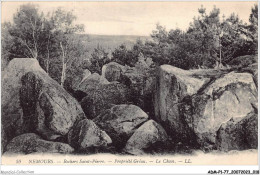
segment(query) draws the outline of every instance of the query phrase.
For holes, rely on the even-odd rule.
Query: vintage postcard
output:
[[[158,1],[144,2],[93,2],[83,1],[79,2],[29,1],[18,2],[3,1],[1,7],[1,165],[85,165],[163,165],[173,166],[186,165],[258,165],[258,13],[258,1],[179,2],[173,1],[162,2]],[[227,173],[259,174],[259,169],[242,170],[238,172],[229,170],[219,172],[209,169],[206,173],[212,174]]]

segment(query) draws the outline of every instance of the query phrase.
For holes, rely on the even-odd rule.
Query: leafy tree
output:
[[[153,39],[152,41],[148,41],[145,43],[146,51],[144,54],[146,57],[151,57],[155,63],[159,65],[164,64],[169,64],[170,60],[169,53],[169,49],[170,51],[171,47],[168,42],[169,42],[168,37],[168,33],[165,28],[166,27],[163,27],[159,24],[156,25],[156,30],[152,31],[151,38]]]
[[[114,61],[122,65],[134,66],[135,64],[138,60],[138,56],[140,52],[140,51],[137,45],[136,45],[131,49],[127,49],[126,45],[122,44],[112,52],[112,61]]]
[[[5,33],[2,33],[3,38],[5,38],[5,42],[3,42],[6,47],[4,47],[6,53],[10,53],[7,59],[10,61],[13,58],[18,58],[23,57],[34,58],[39,60],[40,64],[42,63],[42,56],[45,51],[43,46],[46,45],[46,40],[44,20],[44,15],[39,13],[37,6],[32,4],[27,4],[21,6],[13,18],[13,23],[6,23],[3,25],[5,29]]]
[[[10,34],[9,33],[9,29],[11,25],[11,23],[6,23],[2,24],[2,34],[1,47],[2,45],[1,50],[1,60],[2,70],[4,70],[4,69],[7,64],[11,59],[13,57],[12,54],[10,47],[12,45],[11,41],[12,43],[12,38]]]
[[[197,66],[202,64],[201,56],[199,52],[197,51],[201,48],[199,48],[199,41],[195,39],[194,35],[188,34],[178,29],[174,30],[169,31],[169,40],[171,44],[171,48],[169,52],[170,60],[169,64],[179,67],[183,69],[189,69],[197,67]]]
[[[219,13],[220,15],[220,10],[214,6],[213,10],[208,14],[206,13],[206,9],[202,7],[197,11],[201,14],[198,18],[194,18],[193,24],[192,22],[187,32],[187,33],[194,36],[196,41],[199,41],[195,43],[198,44],[198,50],[200,57],[199,56],[200,63],[198,64],[204,66],[208,67],[212,67],[214,65],[214,61],[218,66],[220,64],[221,60],[221,36],[223,33],[223,29],[220,20]]]
[[[258,44],[257,46],[258,40],[258,6],[256,3],[252,9],[251,8],[251,13],[249,19],[250,24],[249,24],[248,28],[249,34],[250,41],[249,39],[250,45],[250,51],[255,54],[257,54],[257,52],[258,48],[257,50]]]
[[[256,4],[252,9],[250,17],[250,24],[248,25],[244,23],[239,19],[238,15],[232,14],[227,18],[224,16],[220,17],[220,9],[214,7],[208,14],[203,6],[198,9],[199,16],[194,18],[187,31],[185,32],[178,29],[170,30],[169,32],[161,25],[157,24],[156,28],[151,35],[152,40],[149,40],[144,43],[138,41],[133,48],[128,49],[123,45],[113,51],[113,59],[120,64],[134,66],[138,59],[138,56],[141,52],[145,58],[151,58],[156,65],[169,64],[183,69],[206,68],[219,68],[228,64],[233,58],[245,55],[256,54],[257,50],[257,32],[258,26],[257,22],[258,16],[257,12],[258,8]]]
[[[221,39],[222,49],[222,58],[223,56],[222,62],[226,64],[228,63],[234,58],[238,56],[250,54],[248,51],[248,45],[244,35],[246,34],[244,31],[246,27],[246,24],[245,24],[240,20],[238,16],[233,13],[222,23],[224,30],[223,35]]]
[[[49,72],[51,60],[51,58],[55,57],[56,48],[55,47],[56,39],[56,35],[55,37],[53,30],[54,32],[54,26],[52,22],[51,21],[50,13],[48,13],[47,16],[44,17],[43,22],[44,28],[43,33],[46,37],[45,41],[46,41],[44,46],[43,47],[45,50],[44,54],[43,52],[44,62],[44,69],[45,69],[48,74]]]
[[[66,77],[67,70],[69,69],[71,64],[75,58],[79,55],[81,55],[77,52],[80,52],[85,51],[78,48],[76,47],[80,46],[80,44],[79,40],[75,39],[73,34],[83,32],[84,30],[84,26],[82,25],[78,25],[74,24],[76,17],[71,11],[66,11],[59,8],[54,13],[51,18],[51,22],[54,27],[53,28],[53,32],[57,41],[56,44],[56,48],[59,48],[60,54],[57,55],[61,57],[61,66],[62,64],[60,83],[61,81],[61,86],[65,87],[64,86],[64,84]]]
[[[80,58],[84,59],[86,55],[86,49],[81,38],[75,34],[84,31],[84,25],[75,25],[76,16],[70,11],[66,11],[59,8],[52,13],[48,13],[47,15],[40,13],[37,6],[32,4],[21,5],[13,18],[13,23],[4,23],[2,26],[2,61],[7,62],[14,58],[24,58],[24,57],[37,59],[42,67],[53,78],[59,82],[60,82],[63,87],[67,76],[70,76],[78,71],[78,69],[72,66],[74,61]]]
[[[58,82],[61,83],[62,71],[63,70],[65,70],[65,78],[63,83],[63,87],[67,90],[70,90],[72,85],[72,78],[78,75],[81,75],[86,67],[85,63],[87,60],[87,48],[83,40],[79,34],[75,34],[68,37],[68,41],[65,55],[66,56],[65,69],[64,68],[64,64],[62,57],[63,56],[61,50],[60,52],[60,47],[57,42],[56,48],[57,46],[57,52],[55,52],[55,58],[51,59],[50,70],[50,76]]]
[[[101,74],[103,65],[104,65],[110,62],[110,58],[108,56],[108,52],[105,51],[105,49],[98,45],[97,48],[96,47],[91,55],[90,60],[91,66],[90,64],[89,69],[92,73],[95,72],[99,74]]]

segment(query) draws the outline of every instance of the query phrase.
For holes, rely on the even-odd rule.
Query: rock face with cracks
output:
[[[16,136],[24,133],[33,132],[38,134],[43,138],[47,140],[57,140],[66,142],[66,138],[65,136],[72,127],[75,122],[85,118],[85,115],[78,102],[55,81],[49,77],[39,65],[37,59],[23,58],[13,59],[5,69],[2,81],[2,127],[3,135],[2,139],[3,149],[9,141]]]
[[[102,77],[106,78],[109,82],[116,81],[120,82],[121,78],[122,80],[123,73],[125,70],[124,66],[121,65],[115,62],[111,62],[107,64],[102,67]]]
[[[127,142],[125,147],[125,151],[132,154],[139,155],[137,154],[142,154],[146,151],[151,151],[156,144],[158,145],[158,143],[164,144],[167,140],[167,136],[166,132],[161,125],[157,123],[153,120],[150,120],[146,122],[141,126],[137,129]]]
[[[86,70],[83,70],[82,74],[78,75],[74,77],[73,76],[72,83],[72,88],[73,90],[77,90],[78,86],[91,75],[91,73],[88,69],[84,69]]]
[[[20,89],[22,85],[21,81],[21,77],[30,71],[43,71],[36,59],[28,58],[15,58],[10,61],[8,65],[2,73],[1,105],[2,113],[1,117],[2,131],[2,140],[1,138],[2,144],[2,152],[8,141],[9,141],[14,137],[22,133],[23,133],[22,119],[23,115],[23,111],[20,105]]]
[[[92,120],[96,123],[96,124],[110,136],[114,145],[119,148],[123,148],[125,145],[126,141],[130,138],[137,128],[139,128],[142,124],[148,120],[148,115],[138,107],[134,105],[116,105],[109,109],[107,110]]]
[[[89,91],[96,88],[99,84],[107,84],[109,83],[106,79],[102,77],[98,74],[96,73],[94,73],[85,78],[81,81],[76,89],[77,91],[81,91],[85,93],[89,93],[87,92]]]
[[[191,72],[187,71],[168,65],[162,65],[159,70],[156,86],[154,104],[155,108],[155,112],[156,120],[162,124],[165,128],[171,137],[178,139],[194,142],[192,139],[193,137],[192,132],[188,131],[190,130],[181,113],[181,109],[182,101],[184,101],[186,96],[191,96],[197,93],[200,88],[202,87],[206,80],[193,77]]]
[[[237,118],[231,119],[227,122],[221,125],[221,126],[217,132],[217,136],[216,143],[218,149],[223,151],[238,150],[253,149],[257,149],[258,145],[258,133],[257,114],[250,112],[246,117],[242,118]]]
[[[42,72],[35,71],[33,72],[29,72],[21,78],[22,84],[20,91],[20,98],[21,106],[23,110],[23,125],[27,132],[32,132],[36,131],[42,135],[45,139],[52,140],[55,135],[65,136],[76,122],[85,118],[85,115],[79,103],[68,93],[55,81],[49,77],[46,73]]]
[[[190,139],[193,146],[199,146],[207,149],[213,147],[216,143],[216,133],[222,124],[228,121],[232,118],[242,118],[246,117],[248,113],[253,112],[255,107],[257,106],[257,90],[251,74],[247,73],[228,72],[222,71],[216,72],[208,70],[202,71],[186,71],[167,65],[161,66],[157,85],[155,105],[155,114],[157,118],[171,135],[174,138],[179,139],[182,143]]]
[[[112,82],[114,83],[104,84],[100,84],[94,89],[88,91],[85,96],[80,103],[85,113],[88,117],[88,118],[92,119],[96,117],[107,109],[109,109],[114,105],[125,104],[131,101],[131,93],[127,86],[121,84],[116,82]]]
[[[68,138],[69,144],[73,146],[75,149],[83,151],[88,148],[95,147],[106,147],[107,145],[112,143],[112,141],[110,137],[106,134],[106,132],[101,130],[93,121],[86,119],[84,119],[77,123],[70,132],[69,131]]]
[[[53,142],[44,140],[40,137],[37,135],[33,133],[25,133],[27,134],[23,134],[12,139],[7,145],[5,154],[7,155],[14,154],[22,154],[41,153],[70,153],[74,151],[74,149],[67,144],[58,142]]]

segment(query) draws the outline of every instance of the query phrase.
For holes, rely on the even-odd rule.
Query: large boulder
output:
[[[172,133],[171,135],[183,142],[187,140],[191,140],[191,144],[196,145],[195,143],[204,148],[212,148],[212,146],[216,144],[216,133],[222,124],[228,121],[232,118],[242,118],[246,117],[248,113],[252,112],[257,105],[257,90],[251,74],[247,73],[242,73],[223,71],[216,72],[209,70],[202,70],[184,71],[171,66],[163,65],[161,68],[156,92],[155,111],[158,121],[161,121],[167,131]]]
[[[160,125],[153,120],[150,120],[146,122],[141,126],[137,129],[127,142],[124,150],[129,153],[134,154],[142,154],[147,151],[152,151],[154,148],[155,147],[161,144],[165,144],[165,143],[167,140],[167,136],[166,132],[161,125]]]
[[[81,83],[91,75],[91,73],[88,69],[84,69],[86,70],[83,70],[82,74],[77,75],[74,77],[73,77],[72,81],[72,85],[71,85],[73,90],[76,90]]]
[[[216,144],[216,131],[220,128],[221,124],[226,122],[233,118],[242,118],[246,117],[248,113],[255,111],[255,107],[257,107],[257,90],[251,74],[247,73],[242,73],[230,72],[217,79],[210,84],[199,94],[194,95],[191,99],[191,103],[183,106],[184,119],[192,130],[196,134],[199,144],[207,146],[207,144],[212,145]]]
[[[22,154],[41,153],[70,153],[74,151],[74,149],[67,144],[63,143],[57,142],[48,141],[41,139],[41,137],[33,133],[27,133],[16,137],[11,140],[6,147],[6,152],[4,153],[5,155],[16,154]]]
[[[83,79],[82,80],[75,89],[74,93],[74,97],[79,101],[81,101],[86,95],[88,93],[91,91],[93,91],[101,84],[109,84],[109,82],[103,77],[96,73],[94,73],[87,76]]]
[[[70,132],[69,131],[68,138],[69,144],[73,146],[76,150],[86,150],[87,148],[96,147],[106,147],[107,145],[112,143],[112,141],[110,137],[106,134],[106,132],[101,130],[93,121],[86,119],[84,119],[77,123]]]
[[[221,125],[221,126],[217,132],[217,136],[216,143],[218,149],[223,151],[238,150],[253,149],[257,149],[258,145],[258,119],[257,114],[253,113],[249,113],[246,117],[242,118],[233,118],[231,119],[227,122]]]
[[[18,58],[12,60],[6,68],[2,80],[2,129],[3,133],[2,140],[2,148],[5,148],[6,143],[16,136],[28,132],[35,132],[37,133],[46,139],[55,140],[63,139],[62,136],[66,135],[73,125],[75,121],[86,117],[77,101],[72,97],[55,81],[49,77],[39,65],[38,61],[36,59],[24,58]]]
[[[206,81],[207,79],[193,77],[191,72],[187,71],[168,65],[161,65],[158,72],[158,76],[156,85],[154,105],[155,107],[155,112],[156,120],[160,122],[164,127],[172,138],[176,139],[180,139],[193,142],[191,138],[194,138],[190,134],[188,126],[185,122],[180,112],[181,105],[186,96],[191,96],[197,93]]]
[[[131,92],[128,87],[124,85],[117,82],[111,82],[113,83],[105,84],[100,84],[95,87],[95,88],[91,89],[90,88],[88,92],[86,92],[86,96],[84,97],[80,103],[85,113],[88,117],[88,118],[92,119],[96,117],[101,113],[107,109],[111,108],[114,105],[121,104],[125,104],[131,102]]]
[[[120,82],[120,81],[122,78],[123,73],[125,70],[124,66],[121,65],[115,62],[111,62],[107,64],[102,67],[102,76],[106,78],[109,82],[116,81]]]
[[[37,60],[32,58],[16,58],[11,60],[8,65],[2,73],[1,100],[1,106],[2,110],[1,119],[2,129],[1,127],[2,133],[2,147],[2,152],[7,142],[11,140],[14,137],[22,133],[23,132],[22,121],[23,112],[20,103],[20,98],[19,91],[22,85],[21,81],[21,77],[30,71],[43,71],[40,66]]]
[[[148,115],[142,110],[138,107],[134,105],[116,105],[109,109],[107,110],[101,114],[97,117],[93,119],[94,122],[110,136],[112,140],[114,145],[118,148],[122,148],[124,147],[126,142],[132,135],[138,127],[148,120]]]
[[[85,118],[85,115],[79,103],[54,80],[49,77],[46,72],[38,71],[27,72],[21,79],[20,98],[20,104],[23,110],[23,126],[26,132],[37,132],[46,139],[56,139],[57,135],[64,136],[67,134],[74,124],[76,122]]]
[[[100,84],[107,84],[109,83],[106,79],[102,77],[98,74],[96,73],[94,73],[90,75],[83,79],[82,80],[79,84],[77,88],[75,89],[86,93],[90,90],[93,89]]]

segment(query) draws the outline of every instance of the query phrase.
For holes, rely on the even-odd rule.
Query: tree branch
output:
[[[36,19],[35,22],[35,27],[33,24],[31,19],[30,17],[30,21],[32,28],[32,32],[34,45],[34,49],[35,53],[34,57],[37,59],[38,55],[37,44],[35,36],[36,23]]]
[[[18,37],[19,40],[26,46],[30,53],[31,53],[32,57],[34,57],[34,54],[30,47],[28,45],[26,41],[22,40],[22,38]]]

